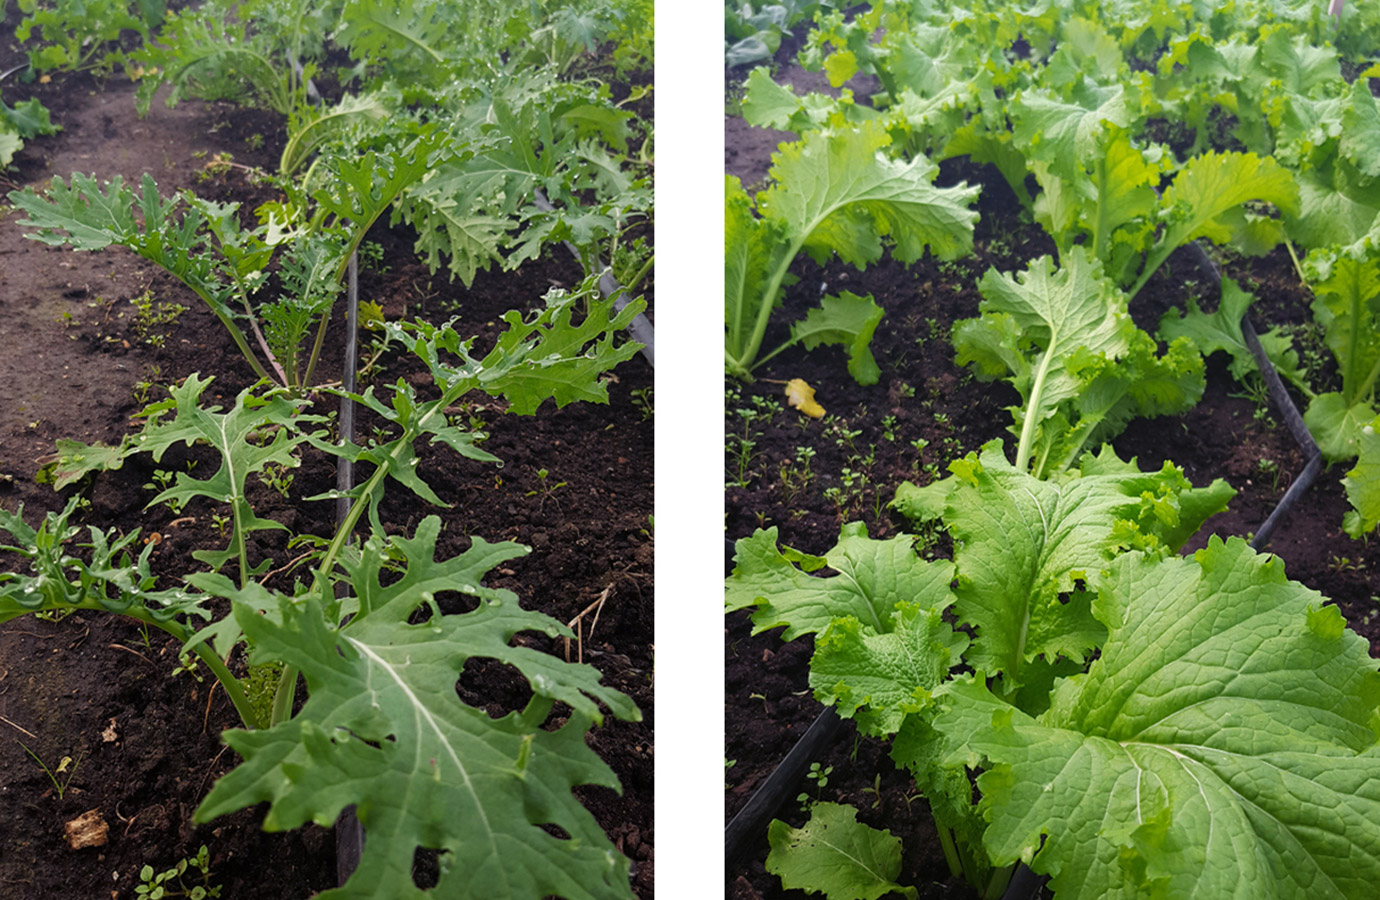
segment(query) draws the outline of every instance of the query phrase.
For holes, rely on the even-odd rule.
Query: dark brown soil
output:
[[[262,807],[194,827],[190,815],[215,781],[239,762],[218,735],[239,722],[222,692],[175,670],[177,643],[112,616],[82,612],[57,623],[25,617],[0,626],[0,898],[132,898],[142,865],[166,868],[208,845],[213,874],[225,897],[302,899],[336,884],[334,836],[313,825],[285,835],[261,832]],[[514,590],[526,606],[568,622],[607,591],[594,632],[586,619],[583,657],[640,705],[642,723],[613,721],[591,733],[590,743],[620,776],[624,790],[582,789],[581,798],[634,865],[633,890],[647,900],[653,892],[652,458],[651,369],[639,356],[609,377],[610,405],[547,406],[535,417],[505,416],[497,404],[474,404],[470,410],[492,433],[484,447],[505,460],[502,469],[432,448],[422,451],[421,474],[451,507],[443,510],[394,494],[382,506],[387,529],[408,533],[425,514],[444,519],[440,552],[451,555],[468,545],[467,535],[526,543],[533,552],[495,572],[489,584]],[[154,468],[141,458],[59,495],[34,477],[57,437],[117,442],[144,401],[194,371],[218,376],[208,394],[227,399],[254,380],[213,316],[181,285],[123,249],[81,254],[25,240],[12,212],[0,219],[0,426],[0,506],[12,511],[21,504],[31,525],[78,490],[91,501],[79,522],[160,535],[154,561],[164,585],[200,568],[189,556],[194,549],[223,546],[208,509],[144,509]],[[275,167],[286,128],[278,117],[226,104],[185,103],[170,111],[157,100],[147,120],[135,116],[132,84],[78,76],[43,85],[3,84],[7,103],[38,95],[64,129],[58,136],[31,140],[4,178],[16,188],[75,171],[136,179],[149,170],[164,192],[183,187],[251,208],[272,195],[237,168],[210,175],[204,165],[220,152],[247,166]],[[482,274],[468,291],[416,262],[408,233],[377,228],[369,237],[384,247],[382,269],[361,271],[361,299],[382,303],[386,318],[461,316],[461,331],[489,341],[504,310],[532,308],[551,285],[570,285],[580,274],[563,249],[513,274]],[[250,497],[257,510],[300,533],[331,534],[332,504],[301,499],[335,486],[333,459],[309,452],[285,498],[262,485]],[[148,289],[156,299],[187,306],[156,347],[134,334],[132,299]],[[468,671],[459,690],[469,702],[504,706],[520,691],[503,671]],[[63,823],[93,808],[110,827],[106,846],[73,851],[64,842]],[[375,380],[428,384],[419,364],[387,354]],[[279,532],[265,532],[251,556],[291,559]],[[52,768],[69,756],[60,794],[20,741]],[[528,644],[564,654],[562,641],[527,637]],[[339,378],[340,359],[324,359],[322,378]],[[2,47],[0,70],[14,63],[15,48]],[[185,458],[168,454],[164,469]],[[342,345],[333,330],[326,346]]]
[[[952,323],[978,314],[977,278],[989,267],[1011,272],[1053,249],[1040,228],[1021,219],[1018,202],[995,170],[950,162],[942,167],[941,181],[982,183],[974,256],[949,265],[926,259],[907,268],[889,259],[862,272],[836,262],[822,269],[805,259],[794,270],[802,280],[791,289],[763,347],[774,347],[827,283],[830,289],[872,294],[887,313],[871,345],[883,372],[877,385],[860,388],[848,374],[842,349],[787,350],[758,371],[756,382],[729,384],[726,402],[726,534],[730,543],[762,527],[777,526],[781,544],[819,555],[835,544],[841,523],[863,520],[874,538],[904,531],[906,522],[885,508],[902,480],[924,484],[944,474],[948,462],[994,438],[1016,441],[1006,430],[1017,394],[1004,384],[983,384],[953,362]],[[1135,422],[1114,444],[1119,454],[1152,469],[1171,459],[1198,485],[1223,477],[1239,492],[1227,512],[1211,520],[1184,552],[1201,547],[1209,534],[1250,535],[1274,508],[1305,460],[1276,411],[1251,401],[1217,357],[1209,361],[1207,392],[1199,406],[1182,417]],[[746,613],[734,613],[726,621],[725,815],[732,818],[822,710],[808,689],[809,638],[783,643],[776,631],[753,637]],[[916,886],[923,898],[971,898],[976,892],[948,872],[926,805],[909,777],[893,768],[883,743],[859,737],[847,721],[841,736],[819,763],[834,768],[822,793],[804,779],[795,793],[855,805],[861,821],[901,836],[904,852],[900,883]],[[1380,655],[1380,543],[1352,541],[1340,530],[1347,504],[1339,482],[1345,466],[1322,473],[1265,548],[1283,558],[1289,576],[1332,597],[1349,623]],[[1286,251],[1258,260],[1228,260],[1225,273],[1259,296],[1256,329],[1308,321],[1307,301]],[[1217,300],[1187,255],[1178,254],[1137,297],[1132,315],[1151,332],[1163,312],[1196,292],[1210,310]],[[727,118],[725,167],[749,184],[765,176],[768,157],[782,133],[763,134]],[[766,832],[755,839],[744,864],[725,873],[730,898],[802,898],[764,870]],[[815,387],[829,417],[815,421],[786,406],[779,381],[801,377]],[[790,800],[776,815],[798,826],[807,818],[799,803]],[[799,84],[801,72],[780,57],[779,79]],[[731,568],[732,546],[726,546],[726,572]],[[812,450],[808,470],[800,460]]]

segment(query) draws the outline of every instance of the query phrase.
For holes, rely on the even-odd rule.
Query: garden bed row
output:
[[[144,866],[162,871],[208,847],[209,879],[226,896],[307,896],[337,885],[335,841],[329,830],[312,825],[280,835],[262,831],[264,805],[194,826],[191,813],[240,759],[219,737],[240,719],[207,673],[177,673],[179,642],[116,616],[82,610],[55,621],[26,616],[0,626],[0,829],[9,848],[0,861],[0,895],[18,898],[134,896]],[[633,867],[632,886],[639,898],[653,897],[652,739],[652,370],[638,357],[606,376],[609,405],[577,404],[529,418],[505,415],[504,403],[471,401],[453,414],[489,434],[482,446],[503,460],[503,466],[460,458],[440,444],[422,448],[417,470],[449,508],[390,493],[379,512],[388,533],[409,536],[429,514],[443,520],[438,559],[464,551],[473,536],[524,543],[532,552],[491,572],[486,586],[515,592],[523,606],[576,625],[582,641],[523,634],[520,645],[598,667],[605,683],[625,693],[641,708],[641,722],[608,720],[591,734],[590,747],[614,769],[624,789],[581,787],[577,796]],[[162,474],[190,464],[213,468],[217,461],[202,449],[172,450],[157,464],[140,456],[58,493],[36,479],[59,437],[114,444],[139,424],[129,417],[194,372],[217,377],[204,399],[226,405],[256,379],[213,315],[183,285],[128,252],[76,253],[25,240],[12,211],[0,223],[0,336],[13,349],[0,363],[9,398],[0,407],[0,506],[34,524],[76,495],[84,499],[73,523],[140,532],[138,550],[152,545],[151,569],[167,587],[200,567],[192,552],[225,546],[227,509],[146,507]],[[30,141],[7,176],[10,187],[41,186],[52,176],[76,171],[132,181],[151,170],[165,192],[182,188],[250,210],[274,194],[253,178],[253,166],[274,167],[282,150],[282,118],[223,103],[184,102],[172,110],[155,101],[148,119],[136,118],[132,84],[74,76],[28,87],[64,127],[59,135]],[[361,269],[361,299],[379,304],[386,320],[459,317],[459,329],[484,353],[501,329],[503,313],[539,309],[549,289],[577,285],[583,274],[561,247],[514,273],[481,272],[469,289],[427,270],[413,252],[414,233],[384,224],[367,236],[377,248]],[[298,466],[250,489],[255,511],[297,533],[331,535],[335,504],[303,499],[335,487],[336,458],[309,449]],[[523,707],[531,693],[515,668],[476,659],[456,685],[460,699],[497,717]],[[374,358],[366,374],[379,389],[401,378],[425,395],[433,379],[423,364],[394,349]],[[301,553],[279,530],[252,534],[249,555],[282,568]],[[107,831],[102,845],[73,850],[63,825],[93,809]],[[413,875],[421,886],[437,879],[437,856],[421,853]],[[339,349],[322,358],[323,381],[340,379]],[[368,436],[385,423],[362,410],[355,433]],[[286,591],[296,573],[284,567],[267,584]],[[343,331],[337,323],[327,333],[327,347],[340,348]],[[314,412],[332,412],[336,401],[323,393]],[[444,612],[461,612],[464,603],[444,598]],[[22,95],[6,83],[7,102]]]
[[[774,347],[788,336],[781,322],[797,319],[827,291],[871,294],[886,313],[870,345],[882,372],[876,384],[862,387],[849,377],[843,348],[789,349],[754,372],[755,381],[728,381],[725,424],[726,574],[732,569],[733,543],[761,528],[777,528],[779,545],[821,555],[838,540],[841,525],[860,520],[875,540],[912,530],[888,504],[902,481],[926,485],[948,474],[946,464],[996,438],[1015,444],[1006,426],[1021,398],[1003,382],[983,383],[954,361],[953,324],[979,315],[978,278],[991,267],[1010,273],[1054,249],[1046,232],[1023,215],[1017,199],[996,169],[955,160],[943,164],[937,185],[981,184],[973,255],[946,263],[929,256],[908,266],[888,258],[861,271],[836,259],[823,267],[799,258],[790,270],[800,281],[786,292],[786,313],[774,321],[762,346]],[[1237,492],[1227,511],[1214,517],[1184,546],[1185,553],[1207,546],[1210,536],[1251,536],[1276,506],[1308,460],[1263,391],[1247,392],[1228,371],[1224,353],[1208,359],[1206,390],[1198,405],[1180,416],[1137,420],[1112,443],[1119,456],[1152,471],[1171,460],[1198,487],[1223,477]],[[725,821],[737,814],[822,712],[809,687],[810,636],[784,643],[776,630],[754,635],[748,611],[730,613],[726,623]],[[896,882],[917,888],[921,897],[975,896],[971,887],[951,873],[925,797],[909,775],[891,765],[887,743],[859,735],[846,720],[776,816],[800,828],[816,801],[847,803],[859,809],[859,821],[901,837],[903,860]],[[1324,471],[1262,548],[1280,556],[1288,576],[1334,600],[1347,622],[1379,654],[1380,553],[1371,542],[1351,540],[1340,529],[1348,504],[1337,467]],[[1227,259],[1226,272],[1258,297],[1250,315],[1260,332],[1282,325],[1308,335],[1308,296],[1285,247],[1261,259]],[[1215,286],[1192,254],[1180,250],[1146,285],[1130,308],[1138,326],[1152,332],[1166,310],[1185,308],[1191,296],[1210,311],[1217,303]],[[764,829],[750,837],[727,873],[727,895],[735,898],[803,896],[766,871],[767,835]],[[746,128],[731,116],[726,121],[726,169],[759,187],[777,141],[791,135]],[[826,415],[816,420],[788,406],[780,383],[799,378],[813,386]],[[788,62],[797,41],[776,57],[777,81],[819,91],[822,78]],[[944,559],[951,551],[943,537],[925,555]],[[1314,364],[1322,378],[1335,377],[1323,362]],[[869,87],[850,84],[863,97]]]

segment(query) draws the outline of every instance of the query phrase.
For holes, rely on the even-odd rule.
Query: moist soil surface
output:
[[[729,382],[726,391],[726,575],[732,568],[733,542],[761,528],[777,527],[779,544],[821,555],[836,543],[842,523],[862,521],[875,539],[907,531],[907,521],[886,506],[904,480],[923,485],[945,475],[948,462],[997,438],[1011,449],[1017,437],[1006,430],[1019,395],[1004,382],[982,383],[956,364],[949,336],[954,321],[979,315],[977,280],[990,266],[1011,273],[1055,249],[1040,227],[1022,219],[1019,202],[996,170],[955,160],[942,164],[939,184],[982,184],[974,256],[949,264],[926,258],[907,267],[887,258],[862,272],[836,261],[822,268],[802,257],[792,271],[798,276],[762,345],[766,351],[785,340],[788,323],[801,317],[825,290],[872,294],[886,312],[871,345],[882,371],[879,383],[865,388],[851,380],[842,348],[785,351],[755,372],[754,382]],[[1273,510],[1306,461],[1277,410],[1231,378],[1224,353],[1208,360],[1206,393],[1198,406],[1182,416],[1135,421],[1113,444],[1118,454],[1152,470],[1171,460],[1199,487],[1222,477],[1238,492],[1227,511],[1209,520],[1182,552],[1199,550],[1211,536],[1251,536]],[[779,629],[753,636],[747,611],[726,616],[725,821],[738,813],[823,709],[808,689],[811,638],[782,642]],[[949,872],[926,803],[910,778],[892,765],[884,743],[860,736],[848,720],[817,763],[832,768],[822,789],[806,778],[788,795],[853,804],[862,822],[901,837],[904,867],[896,880],[927,898],[970,898],[977,892]],[[1339,480],[1349,465],[1324,469],[1263,548],[1283,559],[1288,576],[1334,600],[1351,628],[1370,640],[1372,655],[1380,655],[1380,541],[1354,541],[1340,529],[1347,502]],[[1257,330],[1309,322],[1309,300],[1285,248],[1262,259],[1218,258],[1223,273],[1257,296],[1251,317]],[[1153,333],[1162,315],[1194,295],[1209,312],[1217,307],[1217,291],[1190,253],[1180,252],[1137,294],[1131,313],[1141,328]],[[753,128],[726,116],[725,168],[748,186],[763,184],[777,141],[796,136]],[[764,866],[768,845],[764,829],[726,873],[726,895],[731,898],[804,898],[804,891],[785,891]],[[801,377],[814,387],[828,416],[814,420],[787,406],[780,382]],[[776,58],[776,77],[798,91],[828,89],[822,77],[792,64],[789,38]],[[791,798],[774,814],[797,828],[809,818],[801,802]],[[730,71],[728,107],[746,72]],[[860,99],[872,91],[865,85],[850,85]],[[1324,362],[1316,376],[1336,378]]]
[[[133,898],[143,865],[162,870],[208,846],[212,877],[226,898],[304,898],[337,885],[334,832],[316,825],[273,835],[260,829],[266,805],[195,826],[191,814],[215,782],[240,762],[219,736],[239,720],[215,681],[178,674],[178,642],[113,615],[79,612],[57,622],[26,616],[0,625],[0,895],[22,900]],[[451,507],[438,509],[394,490],[381,505],[387,531],[410,534],[424,515],[442,516],[441,559],[463,551],[472,535],[527,544],[533,552],[492,572],[487,585],[515,591],[524,605],[567,622],[583,613],[583,646],[528,633],[517,641],[592,664],[642,708],[641,723],[607,720],[588,740],[617,773],[624,791],[582,787],[580,797],[633,865],[633,890],[644,900],[653,897],[652,439],[650,366],[638,355],[608,376],[609,405],[544,406],[536,417],[506,416],[497,402],[471,403],[464,413],[491,434],[482,446],[505,461],[502,468],[419,447],[421,475]],[[76,492],[90,501],[74,522],[131,531],[156,544],[154,567],[164,587],[201,568],[190,552],[225,545],[208,508],[146,508],[155,467],[142,456],[58,493],[35,478],[56,437],[115,443],[133,426],[129,417],[193,371],[217,377],[206,396],[226,405],[255,379],[214,316],[181,284],[123,248],[82,254],[24,239],[16,211],[7,207],[0,224],[0,503],[33,525]],[[7,191],[77,172],[135,181],[151,172],[165,195],[181,187],[249,210],[276,195],[243,167],[275,168],[287,130],[281,117],[228,104],[186,101],[170,111],[158,98],[145,120],[135,114],[133,85],[119,77],[63,76],[48,84],[4,83],[8,104],[37,96],[64,130],[29,142],[3,177]],[[382,246],[382,260],[361,265],[360,299],[380,303],[387,319],[460,317],[458,329],[486,353],[507,310],[537,308],[548,288],[576,284],[581,273],[562,248],[514,273],[482,273],[469,290],[417,262],[408,230],[376,226],[368,238]],[[311,450],[283,495],[263,484],[250,490],[257,514],[281,521],[294,533],[332,534],[333,503],[302,499],[335,487],[334,458]],[[511,669],[471,664],[456,688],[463,699],[498,716],[526,702],[526,683]],[[424,390],[431,378],[420,364],[389,352],[376,361],[370,383],[382,386],[403,377]],[[73,851],[64,839],[64,823],[92,810],[108,828],[105,844]],[[157,303],[186,306],[174,321],[141,329],[131,300],[148,291]],[[256,533],[250,560],[290,561],[285,531]],[[343,341],[332,329],[320,370],[325,381],[339,380]],[[165,470],[208,457],[196,448],[164,456]],[[418,884],[435,877],[435,859],[419,853]],[[0,47],[0,71],[21,59],[16,47]],[[356,433],[368,435],[375,422],[360,410]],[[207,167],[220,153],[232,155],[234,166]],[[314,412],[332,412],[333,398],[322,394]],[[280,573],[270,585],[287,590],[293,576]]]

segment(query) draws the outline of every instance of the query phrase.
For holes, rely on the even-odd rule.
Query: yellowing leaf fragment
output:
[[[815,401],[815,389],[802,379],[796,378],[787,382],[785,392],[790,406],[797,408],[803,413],[813,418],[822,418],[825,414],[825,409]]]

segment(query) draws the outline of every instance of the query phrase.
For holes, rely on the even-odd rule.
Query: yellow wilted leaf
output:
[[[825,409],[815,401],[815,389],[802,379],[796,378],[787,382],[785,392],[790,406],[797,408],[803,413],[813,418],[822,418],[825,414]]]

